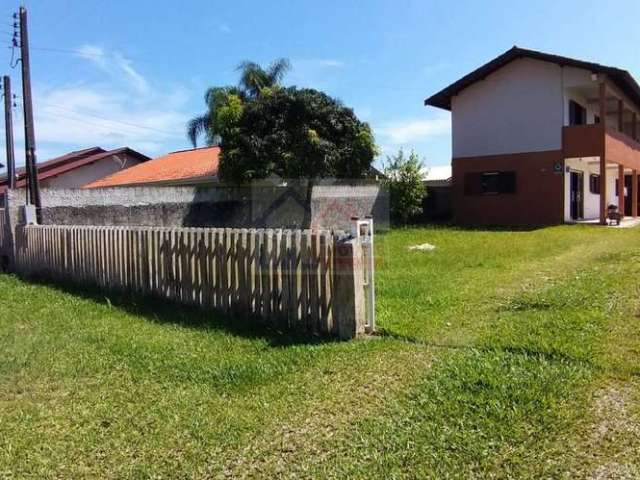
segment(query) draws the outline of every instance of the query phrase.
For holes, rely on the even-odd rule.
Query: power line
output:
[[[33,50],[56,53],[71,54],[75,56],[97,58],[108,58],[112,57],[112,55],[96,52],[90,52],[81,50],[67,49],[47,47],[33,47],[33,46],[29,49]],[[6,44],[6,48],[10,49],[15,47]]]
[[[47,117],[57,119],[64,119],[88,125],[90,125],[104,129],[108,129],[116,133],[125,135],[126,134],[131,133],[131,131],[127,130],[122,127],[107,125],[96,122],[89,121],[84,118],[76,117],[69,115],[51,112],[46,113],[41,115],[45,118]]]
[[[113,126],[90,121],[84,118],[74,117],[74,116],[51,112],[47,111],[46,113],[41,113],[41,118],[45,118],[62,119],[69,120],[80,123],[90,125],[101,128],[107,128],[117,133],[125,135],[131,133],[131,130],[124,129],[123,127]],[[0,133],[1,135],[5,129],[0,129]]]
[[[82,50],[74,49],[69,49],[46,47],[31,47],[31,50],[45,51],[49,52],[62,53],[67,53],[83,57],[106,58],[112,56],[104,53],[94,52],[90,52]]]
[[[172,136],[176,135],[176,132],[172,132],[144,125],[137,124],[130,122],[112,119],[89,113],[81,112],[58,105],[47,102],[39,102],[50,107],[56,108],[82,117],[87,116],[95,118],[101,120],[126,126],[137,128],[145,129]]]

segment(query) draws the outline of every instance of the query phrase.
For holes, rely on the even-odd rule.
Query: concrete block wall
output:
[[[43,189],[41,193],[42,201],[42,223],[53,225],[141,226],[178,227],[292,228],[320,228],[334,230],[349,230],[352,217],[373,216],[378,228],[387,228],[389,223],[389,206],[388,195],[379,185],[373,184],[329,184],[325,182],[313,187],[310,201],[306,185],[280,186],[254,186],[242,187],[210,186],[124,187],[100,189]],[[9,209],[15,219],[20,206],[24,204],[24,190],[15,190],[7,194]]]

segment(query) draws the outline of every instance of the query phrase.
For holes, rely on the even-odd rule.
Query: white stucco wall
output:
[[[140,163],[138,159],[125,154],[120,154],[108,157],[93,163],[67,172],[55,177],[43,180],[41,183],[43,188],[54,188],[58,189],[79,188],[87,184],[123,169],[133,166]]]
[[[599,201],[600,195],[590,193],[589,188],[589,174],[599,174],[599,164],[594,162],[598,162],[598,157],[581,159],[575,158],[565,160],[565,166],[568,166],[571,170],[583,172],[584,184],[583,194],[584,196],[584,219],[595,219],[599,218]],[[607,168],[607,203],[618,205],[618,200],[615,191],[615,185],[618,175],[618,170],[616,166]],[[564,197],[564,217],[567,222],[572,221],[570,213],[570,173],[565,171],[564,180]]]
[[[519,59],[512,62],[480,81],[463,90],[452,99],[453,157],[462,157],[556,150],[561,148],[561,129],[564,117],[562,78],[562,68],[556,64],[530,59]]]

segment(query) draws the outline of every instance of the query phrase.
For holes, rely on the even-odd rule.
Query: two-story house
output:
[[[607,207],[614,203],[624,214],[636,217],[638,213],[638,171],[640,167],[640,126],[640,86],[627,71],[594,63],[514,47],[425,100],[425,104],[450,111],[452,120],[452,197],[454,218],[457,223],[471,225],[540,225],[596,219],[606,224]]]

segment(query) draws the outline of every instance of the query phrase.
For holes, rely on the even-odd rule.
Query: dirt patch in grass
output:
[[[576,466],[570,474],[572,478],[587,478],[591,480],[630,479],[640,478],[640,416],[638,410],[638,405],[640,384],[636,381],[611,380],[593,393],[591,412],[587,413],[590,421],[583,431],[583,441],[579,444],[576,460]]]

